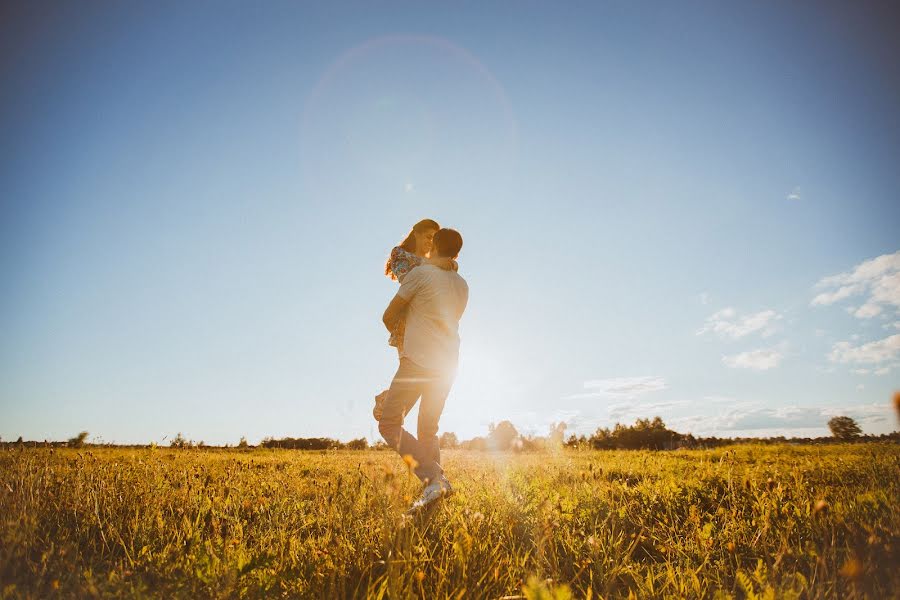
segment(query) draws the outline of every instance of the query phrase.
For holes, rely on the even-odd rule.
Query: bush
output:
[[[76,437],[71,438],[66,442],[69,447],[79,448],[83,447],[84,443],[90,433],[87,431],[81,431]]]

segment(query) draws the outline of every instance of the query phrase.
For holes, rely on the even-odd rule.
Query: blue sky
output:
[[[523,431],[544,434],[552,421],[565,420],[575,433],[658,414],[680,431],[719,435],[824,434],[828,417],[848,413],[874,434],[896,429],[889,396],[900,386],[900,169],[900,79],[895,15],[885,5],[834,3],[600,3],[384,4],[210,3],[69,4],[45,2],[3,6],[0,34],[0,437],[62,440],[85,428],[93,438],[119,442],[161,441],[177,433],[213,444],[286,436],[377,437],[371,398],[388,384],[397,362],[379,318],[397,286],[383,276],[383,260],[416,220],[429,217],[464,234],[460,268],[472,291],[463,323],[460,375],[446,407],[441,429],[466,437],[485,433],[489,422],[508,418]]]

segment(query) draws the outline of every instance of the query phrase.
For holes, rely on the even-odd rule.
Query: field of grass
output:
[[[428,598],[813,598],[900,598],[900,446],[883,444],[819,446],[745,446],[707,451],[565,451],[537,454],[488,454],[458,451],[444,452],[444,467],[456,490],[426,521],[409,523],[401,514],[419,489],[398,455],[382,451],[328,451],[108,449],[63,450],[7,448],[0,452],[0,594],[4,598],[104,597],[265,598],[321,597]]]

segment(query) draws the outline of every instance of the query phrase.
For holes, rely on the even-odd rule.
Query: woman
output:
[[[385,275],[401,283],[408,272],[423,264],[431,264],[447,270],[451,269],[456,270],[457,266],[456,262],[450,259],[442,258],[429,258],[433,243],[433,237],[440,227],[436,221],[429,219],[425,219],[415,224],[401,244],[393,248],[385,266]],[[389,337],[389,345],[397,347],[398,355],[402,351],[402,347],[405,330],[405,319],[401,319]],[[388,390],[385,390],[375,397],[375,406],[373,410],[373,414],[376,420],[380,420],[383,402]]]

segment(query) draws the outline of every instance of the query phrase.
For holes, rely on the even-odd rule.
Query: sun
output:
[[[461,345],[458,373],[447,407],[457,418],[463,416],[466,422],[466,429],[481,435],[485,434],[486,423],[497,418],[498,412],[514,392],[514,380],[511,375],[506,353],[500,348],[483,340],[466,338]]]

